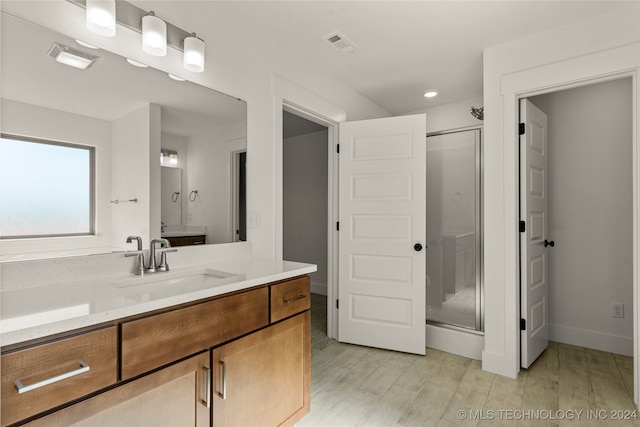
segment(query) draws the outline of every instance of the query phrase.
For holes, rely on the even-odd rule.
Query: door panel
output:
[[[340,232],[339,255],[339,341],[414,353],[425,354],[425,250],[414,250],[415,243],[425,244],[425,182],[426,178],[425,153],[426,120],[424,114],[346,123],[340,124]]]
[[[547,234],[547,190],[548,186],[547,165],[547,142],[546,137],[547,119],[545,114],[524,98],[520,105],[520,122],[525,124],[525,132],[520,138],[520,166],[521,170],[520,195],[520,206],[521,218],[525,220],[525,232],[521,234],[521,318],[525,320],[526,329],[521,331],[521,367],[528,368],[548,346],[548,259],[544,241]]]

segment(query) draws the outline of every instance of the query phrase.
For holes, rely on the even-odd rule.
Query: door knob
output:
[[[545,247],[549,246],[553,247],[555,246],[555,242],[553,241],[549,241],[545,239],[544,241],[544,245]]]
[[[418,252],[422,250],[423,246],[420,243],[416,243],[414,246],[414,250]]]

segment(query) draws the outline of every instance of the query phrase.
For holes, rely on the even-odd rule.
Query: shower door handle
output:
[[[420,252],[423,248],[423,247],[420,243],[416,243],[414,246],[414,250],[418,252]]]

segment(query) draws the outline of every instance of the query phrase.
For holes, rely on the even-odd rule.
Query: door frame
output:
[[[519,136],[517,131],[520,119],[519,110],[519,103],[521,99],[628,77],[632,79],[632,135],[633,166],[632,170],[633,190],[633,245],[632,249],[633,269],[633,322],[634,326],[633,339],[634,355],[633,359],[634,373],[634,400],[638,405],[640,397],[640,329],[638,323],[639,318],[640,292],[639,278],[640,272],[639,257],[640,251],[640,150],[638,138],[638,113],[637,105],[639,97],[638,78],[639,67],[631,66],[620,69],[607,69],[589,72],[587,71],[575,72],[564,64],[560,63],[529,70],[502,77],[505,120],[512,114],[511,127],[514,131],[504,140],[512,142],[513,147],[518,147]],[[520,333],[519,329],[520,307],[520,279],[514,281],[514,288],[517,305],[512,311],[505,308],[505,319],[512,317],[512,324],[504,326],[514,331],[514,341],[513,352],[510,359],[519,365],[520,357]],[[515,150],[513,166],[518,184],[520,178],[518,168],[520,157],[517,150]],[[520,278],[520,248],[518,243],[515,264],[516,277]],[[516,193],[513,216],[518,219],[520,190],[518,186]],[[506,236],[512,235],[519,239],[515,221]],[[513,266],[505,264],[505,270],[512,271]],[[601,63],[597,54],[590,58]],[[508,210],[512,207],[504,205]],[[517,366],[516,373],[521,369]],[[539,68],[546,69],[544,73]],[[537,85],[532,84],[536,81]]]
[[[338,139],[338,123],[310,110],[283,99],[282,110],[321,125],[327,127],[327,180],[327,255],[327,334],[329,338],[338,338],[338,312],[334,310],[335,306],[332,302],[338,299],[338,233],[335,225],[339,217],[338,200],[339,192],[338,188],[339,180],[338,155],[337,151]],[[282,179],[280,179],[280,186],[282,186]],[[281,227],[284,231],[284,223]]]
[[[275,255],[278,260],[283,260],[283,137],[282,122],[283,110],[324,126],[328,128],[328,177],[327,266],[327,334],[329,338],[338,339],[338,314],[335,303],[338,297],[338,234],[335,225],[339,218],[338,201],[338,163],[339,159],[336,149],[338,142],[338,131],[339,123],[346,121],[346,111],[313,93],[275,75],[273,79],[274,103],[274,118],[275,150],[274,154],[275,200],[274,212],[275,222]]]
[[[240,159],[242,153],[247,153],[247,148],[231,151],[231,169],[232,183],[231,194],[232,198],[231,202],[232,234],[232,241],[236,242],[240,241],[238,232],[240,225],[240,207],[239,203],[240,199],[239,195],[240,193],[240,181],[239,177],[240,171]],[[246,203],[246,180],[245,182],[245,205]]]

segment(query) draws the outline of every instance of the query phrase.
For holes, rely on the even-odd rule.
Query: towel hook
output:
[[[190,192],[189,197],[189,201],[194,202],[196,199],[198,195],[198,191],[196,190],[194,190]]]

